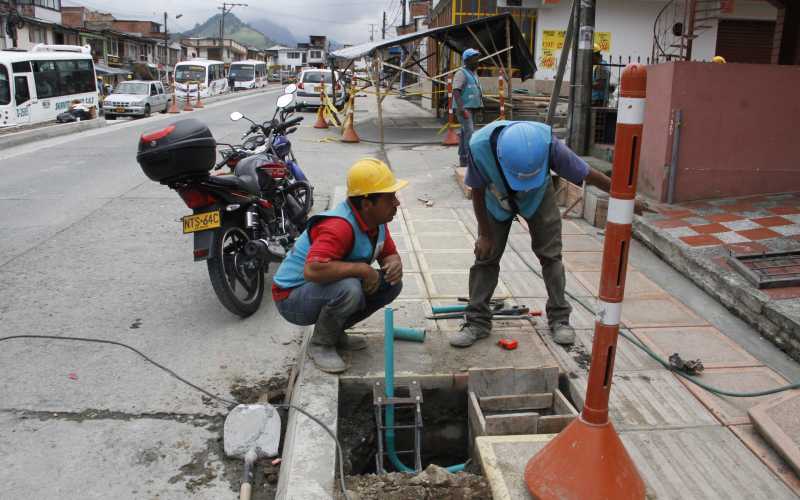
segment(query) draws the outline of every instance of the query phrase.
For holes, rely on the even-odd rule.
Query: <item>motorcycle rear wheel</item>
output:
[[[246,243],[251,239],[245,230],[237,225],[229,224],[225,224],[215,232],[213,243],[216,255],[207,260],[208,273],[215,293],[223,306],[231,312],[243,318],[250,316],[260,308],[265,286],[264,273],[261,267],[256,268],[248,267],[243,250]]]

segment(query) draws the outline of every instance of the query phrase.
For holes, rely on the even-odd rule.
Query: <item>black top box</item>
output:
[[[137,160],[145,174],[152,180],[165,184],[182,178],[208,175],[209,170],[214,166],[216,153],[216,143],[208,127],[197,119],[185,119],[174,123],[159,131],[143,134],[140,139],[137,156]]]

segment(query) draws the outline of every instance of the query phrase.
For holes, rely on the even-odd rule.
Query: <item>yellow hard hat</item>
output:
[[[347,193],[348,197],[355,196],[362,196],[377,193],[393,193],[407,186],[409,181],[397,179],[387,165],[382,161],[372,158],[365,158],[359,160],[350,167],[347,176]]]
[[[712,58],[712,62],[717,63],[725,64],[726,62],[726,60],[721,56],[715,56]]]

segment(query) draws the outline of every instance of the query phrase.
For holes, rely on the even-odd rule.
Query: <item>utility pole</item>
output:
[[[580,9],[577,53],[576,80],[577,85],[576,101],[574,110],[571,146],[579,155],[587,154],[589,143],[589,136],[591,113],[592,69],[595,17],[595,0],[581,0]]]
[[[387,20],[386,13],[384,10],[383,14],[382,23],[382,40],[385,40],[386,36],[386,28]]]
[[[371,42],[374,41],[374,33],[376,25],[377,24],[369,24],[370,28],[370,40]]]
[[[406,0],[401,0],[402,18],[402,26],[406,26]]]
[[[165,75],[168,73],[167,66],[168,68],[170,60],[169,53],[169,39],[167,26],[168,16],[167,12],[164,12],[164,42],[165,54],[163,63]],[[179,19],[183,15],[178,13],[174,18]]]
[[[220,22],[220,57],[224,63],[224,22],[226,14],[232,10],[235,6],[247,7],[247,4],[239,3],[223,3],[223,6],[219,8],[222,10]]]

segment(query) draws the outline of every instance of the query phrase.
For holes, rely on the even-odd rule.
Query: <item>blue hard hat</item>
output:
[[[463,51],[462,56],[462,60],[465,61],[470,58],[481,55],[480,54],[480,52],[472,48],[468,48]]]
[[[528,122],[516,122],[507,126],[500,132],[497,142],[497,157],[504,174],[511,188],[516,191],[528,191],[539,188],[544,183],[548,168],[549,146],[551,138],[547,137],[548,131],[543,127],[537,127]]]

